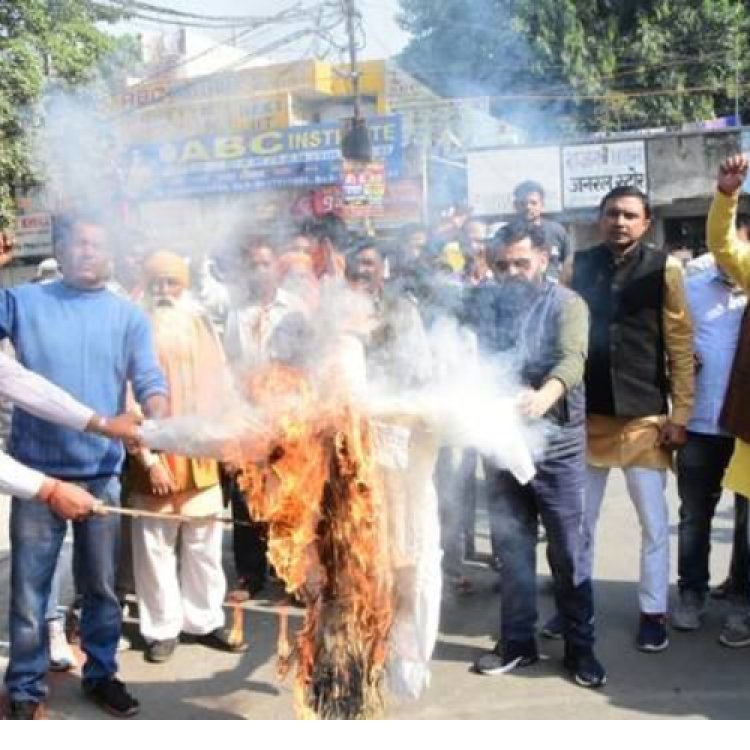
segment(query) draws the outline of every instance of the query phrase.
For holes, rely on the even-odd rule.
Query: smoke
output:
[[[44,186],[45,198],[50,209],[56,212],[71,209],[85,209],[109,213],[114,209],[117,199],[117,133],[109,125],[106,114],[92,89],[82,87],[73,91],[56,90],[45,97],[41,107],[39,124],[33,135],[32,162]]]
[[[307,370],[317,386],[321,405],[333,401],[349,401],[378,420],[408,421],[437,435],[441,444],[475,449],[497,467],[511,471],[524,484],[534,476],[534,460],[542,454],[545,442],[544,423],[528,424],[518,414],[517,399],[522,387],[512,359],[481,354],[474,334],[450,316],[441,317],[425,332],[417,307],[401,295],[383,303],[386,312],[376,310],[372,297],[333,280],[324,291],[319,314],[310,320],[299,314],[287,316],[269,341],[269,352],[275,360]],[[152,447],[176,452],[225,458],[240,443],[251,442],[253,435],[271,429],[269,415],[259,414],[249,403],[222,403],[221,413],[225,415],[217,424],[216,414],[146,424],[143,437]],[[273,412],[282,413],[286,404],[274,404]],[[405,459],[392,457],[386,460],[400,462]]]

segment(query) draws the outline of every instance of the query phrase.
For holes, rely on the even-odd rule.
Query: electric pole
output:
[[[355,120],[359,120],[361,116],[360,87],[360,74],[357,61],[357,51],[354,26],[354,21],[358,13],[355,7],[354,0],[343,0],[344,11],[346,19],[346,28],[348,41],[350,64],[350,75],[354,100],[353,104]]]
[[[346,121],[342,142],[342,154],[345,159],[365,163],[369,163],[372,159],[372,146],[366,120],[362,117],[361,108],[360,75],[357,59],[357,44],[355,34],[355,22],[359,17],[359,12],[355,7],[354,0],[342,0],[342,6],[345,16],[350,62],[350,74],[353,97],[353,117]]]

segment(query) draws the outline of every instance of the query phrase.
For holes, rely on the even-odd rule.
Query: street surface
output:
[[[690,634],[671,632],[671,647],[662,654],[641,654],[633,646],[637,620],[636,578],[639,554],[639,527],[619,474],[613,472],[604,507],[597,548],[596,583],[598,654],[609,670],[609,682],[603,690],[593,691],[577,687],[561,671],[562,642],[540,641],[542,649],[550,658],[534,667],[498,677],[477,676],[468,670],[479,650],[493,646],[498,616],[497,595],[491,591],[496,575],[480,564],[467,567],[478,587],[472,596],[445,595],[440,636],[433,663],[433,685],[417,702],[388,703],[388,718],[431,719],[560,719],[691,718],[731,719],[750,718],[750,649],[733,650],[722,647],[716,641],[728,604],[712,601],[702,632]],[[280,685],[275,676],[275,650],[277,622],[273,601],[280,599],[281,591],[273,588],[268,596],[248,605],[244,624],[251,649],[241,656],[218,653],[197,645],[181,645],[171,661],[161,666],[145,663],[140,649],[122,653],[121,676],[141,702],[141,719],[293,719],[292,679]],[[63,719],[100,719],[103,714],[83,699],[77,672],[50,676],[49,717]],[[712,568],[714,585],[726,576],[731,545],[732,504],[724,497],[715,523]],[[6,546],[0,546],[0,641],[7,641],[9,563]],[[540,621],[553,611],[546,564],[540,544]],[[676,533],[677,503],[671,481],[670,500],[673,582],[676,576]],[[486,525],[480,522],[480,549],[487,549]],[[7,662],[7,651],[0,647],[0,673]],[[137,625],[128,622],[127,632],[137,637]],[[298,620],[300,610],[291,610],[292,623]]]

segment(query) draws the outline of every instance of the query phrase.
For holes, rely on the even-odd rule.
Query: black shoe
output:
[[[505,644],[498,642],[493,650],[481,655],[474,664],[474,672],[485,675],[495,675],[507,673],[517,668],[522,668],[532,665],[538,661],[539,657],[534,640],[526,642],[509,642]]]
[[[231,653],[242,653],[248,650],[248,644],[244,639],[238,643],[233,642],[230,638],[229,630],[226,628],[217,628],[209,633],[201,635],[184,634],[183,639],[189,643],[197,643],[210,648]]]
[[[576,683],[586,688],[596,688],[604,686],[607,680],[607,673],[590,648],[582,649],[570,649],[566,646],[563,665],[572,675]]]
[[[114,677],[83,683],[84,694],[95,703],[113,716],[120,718],[129,718],[136,715],[140,708],[139,702],[128,693],[123,682]]]
[[[145,660],[152,663],[163,663],[169,660],[174,653],[177,645],[177,639],[168,639],[159,641],[156,640],[148,642],[144,656]]]
[[[33,701],[10,701],[8,718],[12,720],[33,720],[41,718],[41,704]]]
[[[651,614],[641,613],[639,628],[636,639],[637,648],[641,651],[649,653],[655,653],[663,651],[668,647],[669,643],[666,624],[666,617],[661,614]]]

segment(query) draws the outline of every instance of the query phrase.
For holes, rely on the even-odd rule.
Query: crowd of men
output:
[[[0,336],[11,341],[17,361],[0,354],[0,394],[16,403],[7,454],[0,455],[0,489],[11,494],[10,661],[4,678],[11,718],[38,718],[47,695],[45,672],[73,666],[59,619],[60,581],[67,573],[58,561],[69,520],[73,521],[73,570],[86,696],[117,717],[134,716],[140,706],[117,676],[125,595],[135,593],[146,661],[163,664],[184,640],[235,653],[247,648],[225,628],[223,607],[228,589],[222,558],[222,525],[186,520],[217,514],[228,504],[235,520],[232,600],[241,601],[262,591],[268,577],[265,528],[251,520],[233,465],[151,451],[139,442],[139,419],[214,413],[222,396],[277,357],[291,357],[333,288],[348,288],[368,297],[377,320],[363,331],[369,368],[399,369],[399,384],[431,376],[416,367],[414,343],[441,318],[452,317],[473,333],[483,354],[509,356],[523,385],[517,406],[527,421],[546,420],[548,437],[531,483],[523,484],[473,451],[441,450],[434,473],[441,510],[444,581],[455,594],[472,593],[462,562],[473,557],[478,464],[483,463],[494,567],[499,571],[500,623],[498,644],[473,665],[480,674],[501,674],[538,662],[536,554],[541,522],[558,613],[540,629],[543,637],[564,639],[564,667],[582,687],[604,686],[608,674],[595,655],[594,554],[597,524],[611,468],[622,469],[642,533],[635,644],[642,652],[661,652],[669,645],[668,616],[677,630],[697,631],[708,599],[711,521],[723,487],[737,494],[732,570],[720,593],[739,601],[719,639],[727,647],[750,647],[747,499],[750,491],[750,334],[745,294],[750,284],[750,248],[738,230],[738,196],[749,162],[741,155],[723,162],[707,227],[708,256],[683,265],[645,242],[652,221],[648,197],[633,187],[616,187],[601,202],[599,218],[601,244],[572,254],[564,227],[543,218],[544,190],[532,181],[516,187],[517,218],[495,230],[458,208],[434,227],[409,226],[386,244],[373,237],[354,237],[335,215],[305,224],[280,239],[243,232],[216,266],[196,269],[175,253],[148,247],[140,238],[116,254],[116,233],[100,215],[81,213],[60,218],[56,228],[57,270],[48,263],[39,281],[0,291]],[[669,526],[666,485],[668,469],[676,471],[680,498],[678,598],[670,612]],[[127,525],[108,508],[120,506],[180,516],[180,521],[140,516]],[[386,360],[376,355],[395,338],[399,355]]]

